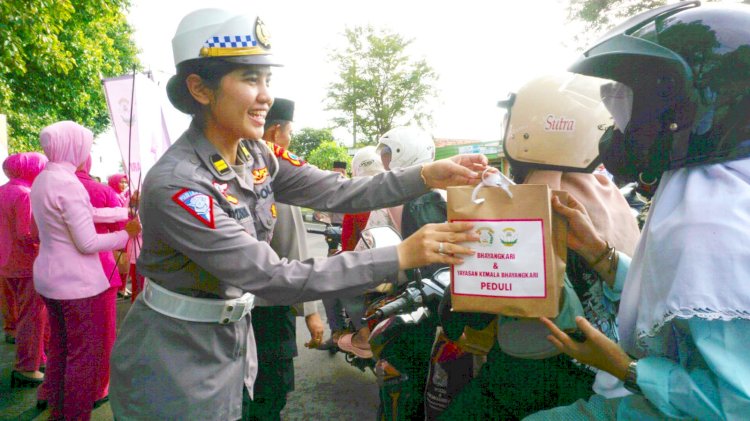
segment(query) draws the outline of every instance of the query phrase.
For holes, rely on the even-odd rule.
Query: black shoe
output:
[[[109,401],[109,399],[108,395],[104,397],[98,400],[97,400],[93,403],[93,407],[94,409],[98,408],[103,405]]]
[[[16,342],[16,340],[14,336],[8,333],[5,333],[4,341],[8,344],[15,344]]]
[[[43,383],[45,377],[39,378],[28,377],[15,370],[12,370],[11,377],[10,388],[21,387],[37,387]]]

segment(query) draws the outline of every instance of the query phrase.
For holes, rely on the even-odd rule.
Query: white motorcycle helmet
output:
[[[503,147],[507,158],[512,165],[530,168],[565,171],[592,172],[601,162],[599,155],[599,141],[606,128],[613,124],[613,119],[601,100],[600,87],[612,81],[564,72],[534,79],[526,83],[506,101],[501,101],[498,105],[507,109]]]
[[[381,157],[383,153],[391,152],[391,156],[389,167],[390,170],[433,161],[435,157],[435,145],[431,135],[420,128],[408,126],[400,126],[392,129],[385,133],[379,140],[376,151]]]
[[[354,177],[369,176],[373,176],[385,171],[381,159],[374,146],[366,146],[358,151],[354,156],[352,160],[352,173]]]

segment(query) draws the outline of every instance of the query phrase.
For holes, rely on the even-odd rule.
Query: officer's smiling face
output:
[[[249,139],[261,139],[263,134],[266,115],[271,106],[273,99],[269,90],[269,85],[271,76],[270,67],[266,66],[247,66],[231,72],[223,77],[209,104],[209,114],[207,118],[207,128],[209,132],[221,137],[223,140],[232,141],[242,138]]]

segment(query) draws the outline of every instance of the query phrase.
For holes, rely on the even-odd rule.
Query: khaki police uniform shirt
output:
[[[169,290],[193,297],[229,299],[251,292],[273,304],[280,305],[342,295],[354,295],[391,277],[398,271],[398,258],[395,246],[331,257],[296,261],[279,258],[268,245],[273,233],[276,200],[293,205],[340,212],[355,213],[399,204],[425,193],[427,189],[420,177],[418,167],[381,174],[372,178],[346,179],[333,172],[319,170],[279,147],[271,151],[265,144],[255,141],[242,141],[236,165],[244,166],[244,176],[240,176],[221,159],[216,150],[195,126],[191,126],[151,169],[144,180],[140,211],[143,228],[143,244],[138,263],[139,272]],[[112,357],[111,396],[116,419],[239,419],[241,412],[243,382],[251,396],[257,365],[254,336],[248,316],[236,323],[226,324],[189,322],[168,317],[151,310],[140,296],[123,323]]]

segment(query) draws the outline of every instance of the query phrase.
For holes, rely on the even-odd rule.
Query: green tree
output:
[[[571,0],[567,8],[568,20],[582,22],[585,26],[585,33],[589,34],[593,33],[597,35],[610,28],[621,21],[640,12],[666,4],[668,0]]]
[[[131,39],[132,31],[126,20],[126,11],[130,4],[129,0],[1,0],[0,6],[0,112],[8,115],[10,152],[39,150],[38,136],[41,128],[58,120],[73,120],[99,133],[109,125],[109,118],[100,78],[116,76],[131,72],[137,64],[137,48]]]
[[[290,145],[290,149],[300,156],[307,157],[310,153],[324,142],[327,141],[333,141],[334,139],[331,129],[325,129],[303,128],[293,134]]]
[[[600,36],[607,30],[626,19],[644,11],[667,4],[668,0],[569,0],[567,11],[569,21],[582,23],[584,27],[574,38],[579,47],[584,48]],[[750,4],[750,0],[743,0],[743,3]],[[709,2],[715,0],[703,0]]]
[[[422,125],[430,121],[429,115],[425,108],[427,100],[436,95],[435,83],[439,77],[425,60],[414,60],[407,51],[412,41],[385,30],[377,30],[371,26],[347,28],[344,34],[348,43],[344,49],[332,52],[330,59],[338,65],[339,73],[337,81],[329,85],[327,97],[329,110],[339,110],[341,115],[333,119],[335,126],[346,128],[352,132],[356,141],[355,146],[374,144],[378,137],[396,125],[403,125],[412,122]]]
[[[347,167],[351,168],[351,158],[348,154],[347,148],[338,144],[333,141],[323,141],[317,148],[310,152],[310,153],[306,160],[321,169],[332,170],[334,161],[343,161],[347,162]]]

